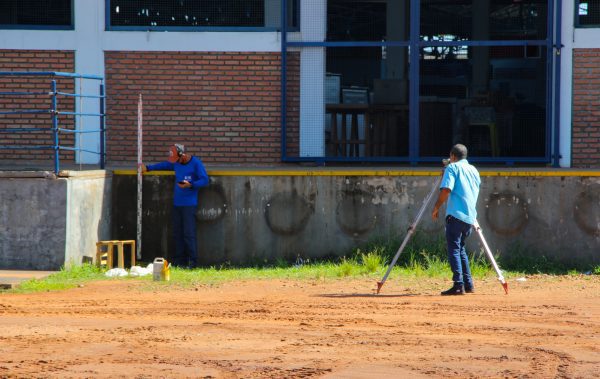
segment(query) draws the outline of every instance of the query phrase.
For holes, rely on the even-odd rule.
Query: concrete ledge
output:
[[[212,176],[328,176],[381,176],[385,177],[406,176],[437,176],[441,174],[441,168],[405,169],[395,169],[377,168],[369,169],[359,168],[355,169],[349,168],[341,168],[337,169],[325,168],[315,168],[308,170],[304,168],[292,169],[280,169],[276,168],[272,169],[240,168],[212,168],[207,167],[208,174]],[[521,169],[515,168],[478,168],[481,176],[520,177],[600,177],[600,170],[590,169],[556,169],[552,168],[544,169],[537,169],[525,168]],[[144,174],[144,176],[171,176],[175,174],[171,171],[153,171]],[[130,170],[114,169],[113,175],[137,175],[137,170]]]
[[[56,175],[50,171],[0,171],[0,178],[39,178],[52,179],[56,179]]]
[[[65,170],[61,170],[58,175],[59,177],[82,178],[94,179],[103,178],[108,178],[113,176],[113,172],[109,170],[91,170],[83,171]]]
[[[316,258],[341,256],[368,245],[370,241],[402,239],[442,170],[421,171],[333,170],[279,170],[231,170],[220,176],[221,172],[208,169],[214,180],[199,191],[199,205],[196,213],[199,263],[208,266],[229,262],[235,264],[251,264],[283,258],[291,262],[298,257]],[[533,259],[546,257],[569,264],[597,264],[600,233],[597,218],[600,213],[600,174],[596,171],[554,170],[490,170],[484,172],[478,204],[478,220],[494,253],[518,256],[524,254]],[[172,258],[173,246],[171,218],[172,207],[173,173],[165,171],[144,176],[142,214],[142,261],[150,262],[156,257]],[[136,235],[136,177],[133,170],[113,177],[113,222],[112,239],[130,239]],[[432,220],[428,211],[418,226],[423,238],[436,240],[444,236],[444,222]],[[477,237],[468,240],[469,252],[481,252]]]
[[[46,277],[56,272],[57,271],[39,271],[17,270],[0,270],[0,289],[11,289],[17,287],[21,283],[28,280],[33,279],[41,279]]]

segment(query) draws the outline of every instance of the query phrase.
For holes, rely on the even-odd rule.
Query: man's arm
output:
[[[149,171],[173,171],[174,169],[174,164],[167,161],[166,161],[151,165],[146,165],[146,170]]]
[[[434,208],[432,212],[432,218],[433,220],[437,220],[439,215],[439,209],[447,200],[451,192],[451,190],[447,188],[441,188],[439,193],[438,198],[434,206]]]
[[[205,168],[202,162],[198,159],[198,163],[196,167],[195,168],[198,179],[191,183],[190,183],[193,188],[203,187],[209,184],[209,178]]]

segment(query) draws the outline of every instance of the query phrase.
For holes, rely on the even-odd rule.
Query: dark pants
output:
[[[453,274],[453,280],[456,285],[464,285],[466,289],[473,288],[473,282],[469,265],[468,257],[465,248],[465,244],[466,238],[472,233],[472,225],[466,223],[452,216],[447,216],[446,221],[446,235],[448,254],[448,258]]]
[[[173,258],[173,266],[196,268],[197,264],[197,249],[196,226],[196,216],[197,206],[174,206],[172,219],[173,221],[173,231],[175,243],[175,254]]]

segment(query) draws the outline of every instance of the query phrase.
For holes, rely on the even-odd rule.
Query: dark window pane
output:
[[[328,47],[326,51],[325,104],[325,123],[327,156],[338,157],[391,157],[408,155],[408,67],[409,57],[407,47]]]
[[[577,6],[576,10],[577,24],[582,26],[589,25],[600,25],[600,0],[579,0]]]
[[[421,4],[421,40],[431,41],[444,40],[538,40],[545,39],[547,34],[547,0],[525,0],[516,2],[512,0],[495,0],[475,2],[471,0],[423,0]]]
[[[0,25],[47,26],[72,26],[72,0],[2,0],[0,3]]]
[[[514,47],[494,46],[490,47],[460,47],[451,55],[448,50],[432,47],[422,48],[420,59],[420,155],[425,156],[445,156],[453,143],[463,143],[468,147],[471,156],[486,157],[543,157],[545,152],[546,134],[546,97],[547,87],[545,47],[525,46]]]
[[[327,0],[327,41],[404,41],[409,39],[409,0],[396,0],[392,2],[352,1],[342,0]]]
[[[281,9],[281,1],[253,0],[153,0],[149,1],[139,0],[110,0],[110,8],[111,26],[187,27],[280,27]],[[298,0],[287,0],[288,14],[288,27],[297,27],[298,21]]]

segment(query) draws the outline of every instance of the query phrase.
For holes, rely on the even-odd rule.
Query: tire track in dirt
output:
[[[347,376],[354,371],[365,377],[399,376],[428,377],[492,377],[525,378],[529,377],[588,378],[600,372],[600,278],[560,278],[532,277],[524,287],[512,282],[510,296],[501,295],[496,282],[481,282],[477,294],[449,299],[438,296],[438,281],[416,280],[391,281],[386,286],[386,294],[374,296],[371,280],[289,281],[245,281],[186,289],[149,287],[147,282],[115,281],[94,283],[68,291],[21,295],[0,293],[0,377],[101,377],[130,376],[147,377],[298,378]]]

